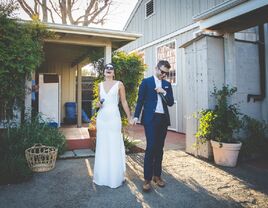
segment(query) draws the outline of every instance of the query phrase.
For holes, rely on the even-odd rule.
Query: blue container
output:
[[[76,123],[76,103],[74,102],[66,102],[65,105],[65,121],[68,123]]]
[[[89,123],[90,121],[90,120],[85,111],[83,109],[82,111],[82,121],[85,123]]]
[[[58,127],[58,123],[56,122],[50,122],[47,124],[51,127],[56,128]]]

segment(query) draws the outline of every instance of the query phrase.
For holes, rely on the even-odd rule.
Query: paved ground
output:
[[[186,146],[185,139],[185,134],[181,134],[173,131],[168,131],[167,134],[165,142],[164,150],[185,150],[185,144]],[[129,126],[127,129],[128,134],[129,132],[130,137],[134,139],[135,140],[139,140],[138,146],[144,149],[145,149],[146,145],[146,140],[143,126],[141,125],[136,125],[132,126]]]
[[[204,161],[187,154],[183,151],[185,147],[185,135],[173,132],[168,132],[165,147],[165,151],[163,163],[163,177],[167,184],[166,188],[159,188],[153,184],[153,190],[149,193],[143,193],[141,188],[143,181],[143,153],[127,155],[127,164],[126,181],[122,186],[116,189],[95,185],[92,181],[94,162],[94,157],[89,157],[77,159],[57,160],[55,170],[44,173],[37,173],[30,181],[19,184],[13,185],[0,186],[0,208],[67,208],[108,207],[123,208],[127,207],[180,208],[202,208],[251,207],[268,208],[268,172],[267,161],[262,162],[267,166],[254,163],[239,164],[237,168],[224,168],[214,165],[213,163]],[[139,146],[145,147],[145,139],[143,128],[138,125],[129,129],[130,135],[136,139],[141,139]],[[93,155],[87,150],[74,152],[75,154],[83,156],[87,155]]]
[[[200,208],[204,207],[258,207],[263,208],[268,207],[268,171],[266,170],[253,168],[247,165],[241,165],[236,168],[222,168],[198,159],[179,150],[167,150],[164,155],[163,170],[163,177],[167,183],[166,188],[159,188],[154,185],[151,193],[143,193],[141,189],[142,183],[142,170],[144,154],[133,154],[127,156],[127,165],[126,182],[120,187],[116,189],[112,189],[101,186],[96,186],[92,181],[92,175],[94,164],[94,157],[80,159],[58,160],[55,169],[49,172],[35,174],[33,179],[27,182],[15,185],[0,186],[0,208],[47,208],[106,207],[166,207],[170,208],[185,207],[196,207]]]

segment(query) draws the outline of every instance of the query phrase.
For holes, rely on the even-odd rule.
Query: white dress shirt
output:
[[[161,98],[159,94],[157,94],[157,104],[156,108],[155,113],[160,113],[164,114],[164,111],[162,102]],[[160,80],[155,76],[154,77],[156,88],[158,88],[162,87],[162,81]]]

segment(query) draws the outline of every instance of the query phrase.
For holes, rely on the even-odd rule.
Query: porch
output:
[[[105,63],[111,62],[112,58],[112,52],[126,44],[140,37],[142,35],[119,31],[69,25],[53,24],[47,24],[47,29],[55,33],[55,37],[46,39],[44,45],[44,61],[33,76],[33,79],[40,89],[36,92],[37,102],[36,110],[43,115],[58,124],[58,126],[64,123],[66,117],[65,112],[65,104],[68,103],[75,104],[75,121],[70,123],[77,124],[77,127],[82,127],[82,118],[83,110],[89,114],[88,117],[91,116],[90,112],[91,100],[87,98],[86,103],[83,103],[85,94],[91,94],[92,99],[92,83],[95,77],[90,77],[90,80],[85,85],[82,73],[82,69],[84,66],[97,60],[103,58]],[[31,94],[29,94],[25,101],[27,110],[31,108]],[[31,87],[32,82],[28,82],[28,86]],[[84,93],[86,86],[89,90]],[[54,76],[52,80],[47,78]]]
[[[75,125],[64,125],[60,127],[60,131],[64,134],[67,140],[67,145],[68,150],[83,149],[91,149],[93,144],[91,142],[90,137],[88,131],[88,126],[87,124],[83,124],[81,128],[77,128],[77,126]],[[168,131],[167,134],[165,143],[164,150],[178,150],[185,151],[185,134],[178,133],[173,131]],[[137,146],[145,150],[146,146],[146,140],[143,126],[141,125],[137,125],[135,126],[130,126],[127,130],[131,139],[136,140],[140,141],[137,145]]]

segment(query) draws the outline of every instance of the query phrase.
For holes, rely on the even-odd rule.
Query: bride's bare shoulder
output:
[[[123,85],[123,82],[119,80],[115,80],[116,83],[117,81],[119,85]]]

